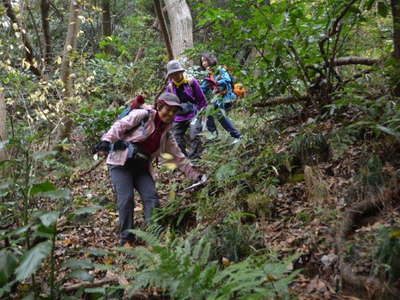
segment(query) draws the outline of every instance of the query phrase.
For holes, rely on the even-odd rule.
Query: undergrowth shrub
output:
[[[378,264],[375,268],[375,273],[379,273],[387,279],[392,282],[397,282],[400,278],[400,228],[383,228],[381,230],[376,238],[376,243],[378,246],[376,253],[376,257]]]
[[[290,272],[287,267],[294,257],[281,261],[274,257],[260,256],[256,257],[250,256],[246,260],[236,263],[229,263],[224,267],[220,266],[217,261],[210,261],[211,243],[209,235],[204,235],[200,238],[193,232],[186,238],[177,238],[164,243],[157,237],[145,232],[134,230],[133,232],[147,243],[149,248],[139,247],[125,251],[134,257],[139,270],[132,275],[134,280],[130,290],[130,296],[142,288],[151,287],[163,290],[174,299],[289,299],[288,286],[292,281],[299,271]]]

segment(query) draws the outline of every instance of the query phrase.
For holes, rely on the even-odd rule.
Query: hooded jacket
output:
[[[122,140],[128,142],[140,142],[145,140],[152,134],[155,129],[155,124],[154,120],[157,112],[152,106],[145,105],[142,109],[134,109],[126,116],[114,122],[111,128],[102,136],[101,140],[113,143],[119,140]],[[162,153],[170,153],[173,157],[172,162],[176,164],[180,170],[184,172],[186,176],[194,180],[196,180],[200,174],[194,169],[190,162],[181,151],[172,135],[169,132],[173,124],[169,124],[161,136],[159,149],[154,152],[151,156],[149,166],[150,173],[154,176],[154,172],[151,162]],[[107,164],[121,166],[125,164],[128,158],[128,149],[118,151],[111,151],[107,158]],[[148,115],[148,121],[142,126],[137,127],[143,119],[145,119]],[[133,128],[136,129],[131,132],[128,131]]]

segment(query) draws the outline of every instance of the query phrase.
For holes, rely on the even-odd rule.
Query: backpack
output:
[[[231,70],[233,69],[227,66],[220,66],[225,69],[228,74],[230,78],[230,83],[232,91],[235,93],[238,98],[244,98],[244,95],[245,97],[247,91],[243,85],[242,83],[238,82],[236,77],[232,75],[232,74]]]
[[[144,98],[142,95],[138,95],[131,101],[130,105],[126,108],[118,115],[117,119],[119,120],[123,118],[129,114],[132,110],[136,109],[140,109],[144,103]],[[128,130],[125,134],[128,134],[137,129],[138,127],[145,126],[145,125],[149,119],[149,112],[147,109],[147,113],[146,116],[142,119],[138,125]]]

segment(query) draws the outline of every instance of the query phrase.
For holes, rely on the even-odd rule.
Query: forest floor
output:
[[[387,299],[378,296],[376,289],[366,287],[363,291],[354,288],[342,280],[340,262],[345,254],[345,261],[350,261],[353,273],[367,277],[375,277],[382,266],[376,261],[377,241],[381,229],[400,225],[400,217],[398,204],[388,203],[380,210],[380,215],[372,215],[362,220],[346,238],[344,251],[338,253],[337,244],[338,229],[343,222],[346,211],[354,204],[364,199],[367,193],[356,184],[358,171],[362,165],[361,157],[366,148],[365,141],[353,144],[341,153],[340,157],[331,156],[324,161],[302,166],[297,176],[292,176],[278,184],[273,202],[265,213],[256,217],[253,221],[261,234],[263,246],[278,253],[280,257],[287,257],[296,252],[299,256],[290,268],[302,270],[290,287],[292,292],[298,299]],[[77,175],[64,184],[72,190],[75,208],[82,208],[99,205],[93,213],[84,213],[77,216],[75,222],[64,219],[58,236],[55,253],[59,264],[71,258],[91,259],[92,263],[111,266],[109,271],[106,267],[89,271],[98,283],[113,274],[110,270],[115,267],[121,270],[127,270],[131,268],[118,248],[118,218],[115,199],[110,182],[105,161],[83,176]],[[172,185],[177,194],[184,197],[191,203],[196,203],[195,193],[185,192],[181,190],[183,175],[163,169],[158,175],[159,181],[158,187],[162,207],[168,203]],[[280,138],[274,146],[274,151],[278,153],[289,151],[289,143],[299,132],[299,128],[288,127],[280,133]],[[135,223],[140,227],[143,223],[143,206],[136,196]],[[77,135],[75,141],[76,153],[83,153],[81,137]],[[391,176],[395,167],[388,162],[383,167],[383,173]],[[156,298],[157,291],[148,291],[137,299]],[[239,151],[245,151],[251,141],[244,139]],[[64,283],[67,288],[83,282],[76,280]],[[328,128],[334,125],[329,121],[317,125],[323,128]],[[210,159],[206,151],[214,151],[207,142],[205,146],[205,158]],[[105,255],[102,250],[106,250],[115,255]],[[87,157],[77,157],[77,160],[87,160]],[[119,282],[126,280],[117,274]],[[245,126],[243,121],[239,122],[243,130]],[[60,273],[58,278],[63,278],[64,274]]]

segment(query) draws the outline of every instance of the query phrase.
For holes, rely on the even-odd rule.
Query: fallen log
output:
[[[345,246],[346,238],[355,230],[362,219],[366,216],[378,214],[385,206],[394,201],[400,196],[399,180],[390,184],[380,195],[366,199],[350,207],[346,212],[343,219],[340,223],[336,236],[336,250],[339,257],[339,269],[342,282],[347,284],[360,291],[366,291],[369,296],[374,299],[383,299],[378,297],[385,297],[384,299],[397,299],[396,296],[400,295],[400,290],[394,286],[390,286],[385,282],[383,282],[375,277],[356,274],[353,270],[350,263],[345,261]]]

